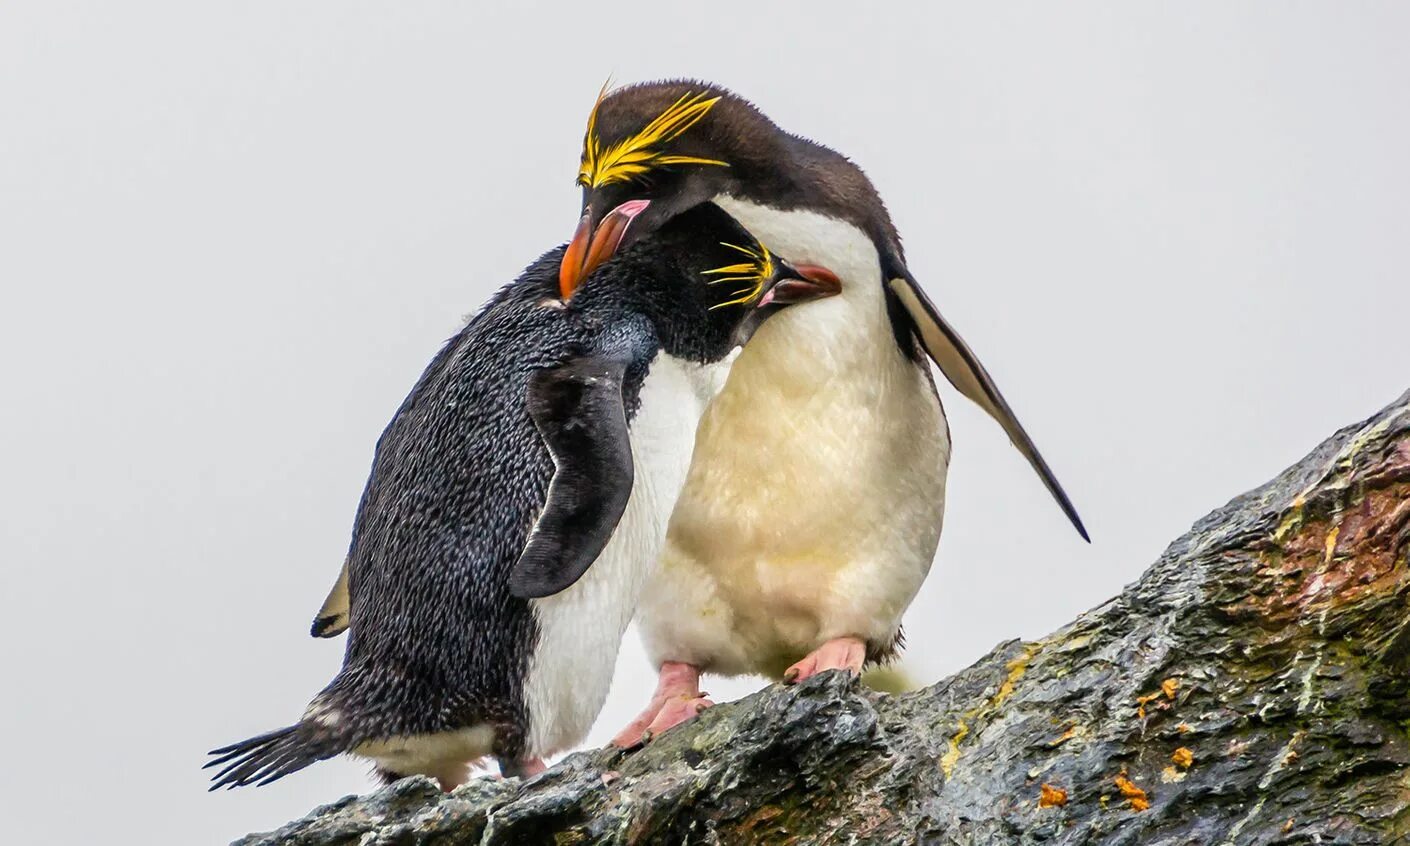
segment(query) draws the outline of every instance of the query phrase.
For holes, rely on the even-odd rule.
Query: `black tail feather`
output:
[[[301,724],[271,731],[209,752],[215,757],[202,768],[221,767],[212,777],[211,792],[224,786],[228,789],[255,784],[265,785],[317,762],[334,756],[343,750],[325,736],[319,737],[302,730]]]

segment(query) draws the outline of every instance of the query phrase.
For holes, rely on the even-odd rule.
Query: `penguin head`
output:
[[[748,101],[718,86],[698,81],[665,81],[639,84],[600,94],[589,117],[577,177],[583,192],[579,224],[560,265],[559,292],[566,300],[591,271],[619,250],[657,230],[677,216],[722,194],[781,209],[806,209],[852,222],[877,242],[880,254],[900,256],[899,239],[875,188],[859,167],[831,149],[783,131]]]
[[[603,298],[622,303],[651,320],[663,350],[670,355],[704,363],[718,360],[745,341],[771,315],[786,306],[836,295],[842,290],[839,278],[828,269],[815,265],[791,264],[777,257],[720,207],[706,202],[675,216],[649,235],[637,240],[592,273],[573,303],[584,305]],[[615,225],[610,216],[605,225]]]

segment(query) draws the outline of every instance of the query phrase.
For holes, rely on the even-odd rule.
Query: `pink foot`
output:
[[[503,778],[515,778],[526,779],[538,775],[547,769],[545,762],[540,758],[528,758],[512,761],[500,759],[499,766]]]
[[[657,688],[648,706],[624,729],[611,742],[621,748],[631,748],[646,742],[652,737],[689,719],[713,704],[699,689],[699,669],[693,665],[677,662],[666,662],[661,665]]]
[[[704,693],[697,696],[688,698],[681,696],[667,701],[647,728],[645,737],[648,741],[665,731],[689,720],[714,704]]]
[[[793,665],[784,673],[783,680],[784,684],[794,684],[826,670],[835,669],[846,669],[854,676],[860,676],[866,655],[866,647],[861,639],[849,636],[837,638],[827,641],[801,660]]]
[[[464,764],[444,764],[432,771],[424,773],[437,781],[443,792],[449,793],[469,780],[469,776],[473,763]]]

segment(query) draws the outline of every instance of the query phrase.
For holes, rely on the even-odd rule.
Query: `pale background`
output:
[[[205,794],[205,750],[291,721],[339,665],[342,643],[310,640],[305,629],[339,566],[375,438],[440,342],[497,286],[570,233],[577,216],[576,161],[586,114],[601,83],[691,74],[737,88],[784,126],[846,151],[874,177],[907,241],[911,267],[991,369],[1083,512],[1095,542],[1082,545],[998,427],[947,390],[955,444],[946,527],[934,573],[908,616],[910,669],[926,682],[967,665],[1003,638],[1040,636],[1122,588],[1199,515],[1279,472],[1336,428],[1370,413],[1410,386],[1410,49],[1410,5],[1356,3],[971,5],[826,3],[520,4],[496,14],[465,3],[267,2],[0,2],[0,533],[1,805],[6,842],[221,842],[369,786],[361,765],[332,761],[267,788]],[[630,634],[611,699],[590,742],[600,743],[642,703],[652,676]],[[707,686],[731,698],[759,681]]]

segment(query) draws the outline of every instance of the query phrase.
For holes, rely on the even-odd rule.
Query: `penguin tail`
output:
[[[211,751],[213,758],[202,769],[221,767],[212,777],[211,791],[224,787],[228,789],[251,785],[263,786],[317,762],[330,758],[346,750],[344,745],[305,722],[272,731]]]

